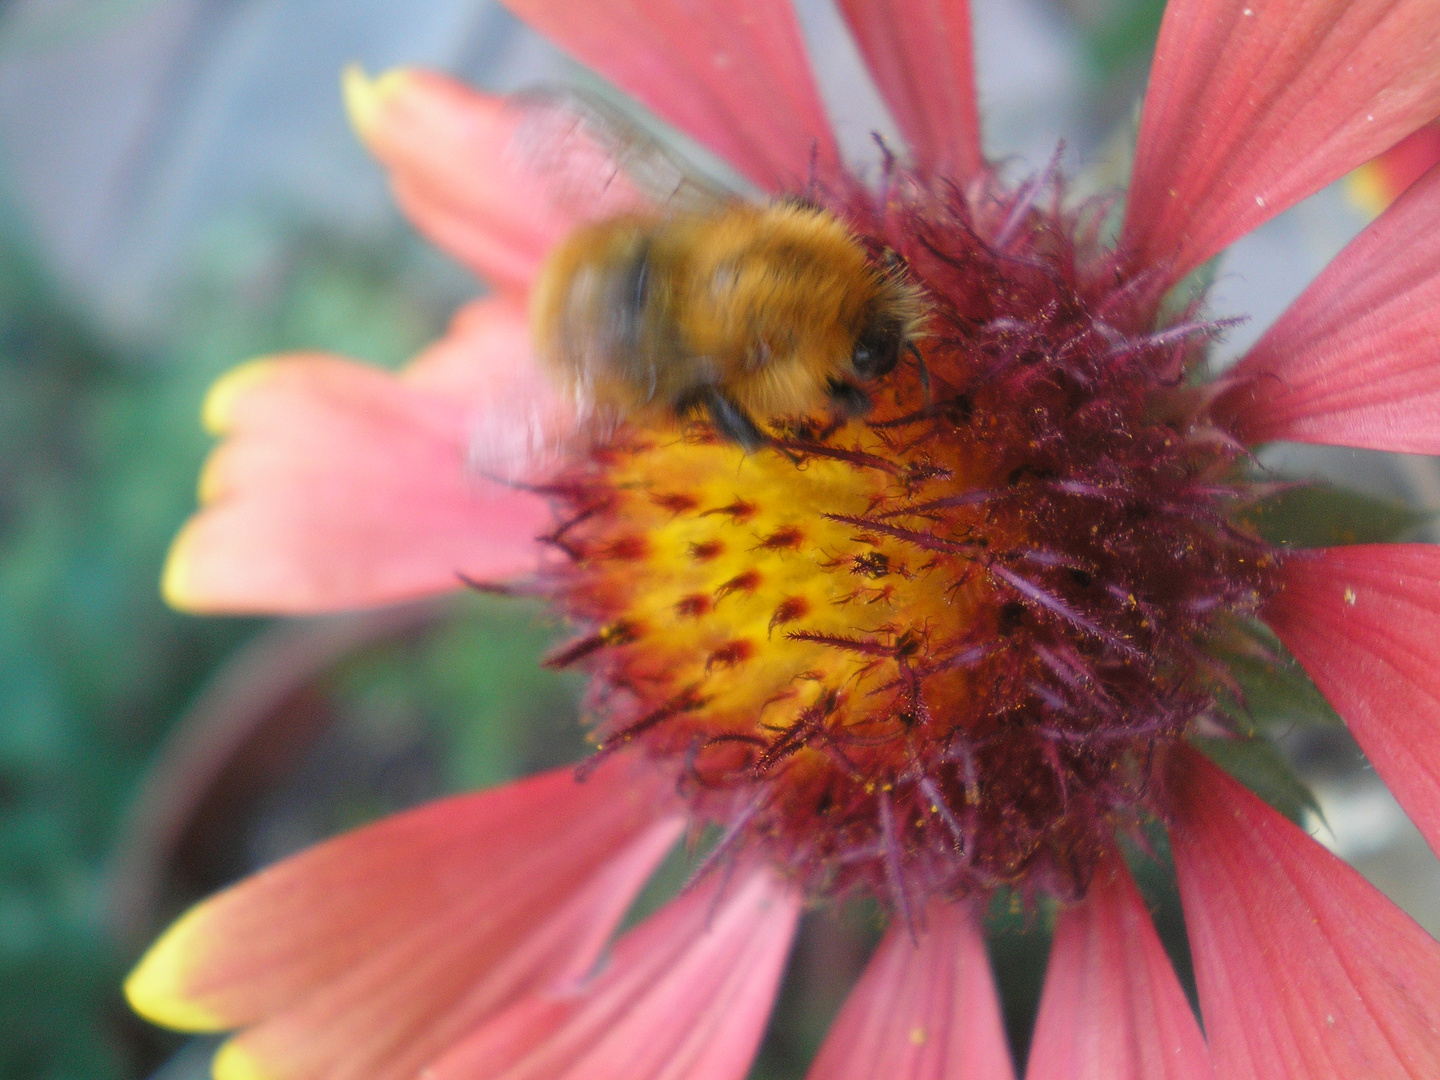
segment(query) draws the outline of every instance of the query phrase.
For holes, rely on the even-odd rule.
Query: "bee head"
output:
[[[878,379],[892,372],[898,365],[903,351],[916,352],[915,339],[920,331],[925,305],[920,291],[908,278],[903,261],[895,251],[886,249],[883,266],[873,270],[874,295],[855,340],[851,360],[854,377],[863,382]]]
[[[905,327],[900,321],[890,318],[871,318],[862,329],[856,341],[851,358],[851,364],[857,378],[863,381],[870,381],[888,374],[897,367],[906,338]]]

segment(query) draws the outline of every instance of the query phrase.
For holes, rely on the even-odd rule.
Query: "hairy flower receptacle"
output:
[[[727,841],[760,844],[818,891],[865,886],[903,910],[931,895],[958,895],[1002,885],[1076,897],[1120,830],[1145,814],[1149,779],[1159,756],[1214,704],[1218,685],[1209,647],[1234,619],[1252,616],[1269,590],[1276,553],[1229,522],[1227,506],[1239,493],[1234,444],[1207,425],[1182,380],[1215,328],[1201,323],[1156,328],[1157,300],[1070,216],[1034,207],[1035,187],[1013,194],[910,194],[878,209],[860,198],[837,208],[876,253],[897,252],[931,303],[922,358],[874,385],[875,411],[863,421],[772,418],[777,447],[748,455],[697,425],[684,430],[627,430],[573,462],[551,485],[563,515],[551,542],[568,556],[546,588],[586,632],[552,659],[592,670],[595,736],[602,752],[633,743],[681,768],[681,786],[699,814],[727,828]]]

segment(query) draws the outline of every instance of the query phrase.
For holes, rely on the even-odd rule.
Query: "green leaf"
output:
[[[111,942],[104,922],[112,849],[137,785],[163,736],[218,665],[256,629],[253,621],[192,618],[166,609],[155,587],[166,547],[195,504],[195,478],[211,442],[197,423],[205,386],[226,367],[257,353],[301,347],[353,350],[376,361],[398,363],[444,325],[436,305],[412,292],[409,247],[377,246],[369,260],[354,253],[371,246],[275,227],[274,262],[237,259],[234,244],[214,249],[214,268],[180,286],[176,316],[163,340],[116,344],[86,322],[23,242],[24,231],[0,183],[0,683],[7,692],[0,700],[0,1076],[10,1080],[121,1080],[139,1068],[120,1036],[120,985],[129,947]],[[381,798],[400,800],[428,780],[430,745],[416,737],[417,753],[401,763],[419,779],[380,777],[370,791],[334,798],[338,825],[368,815]],[[431,719],[378,687],[348,727],[364,727],[371,744],[402,745],[412,718]],[[164,0],[66,0],[51,7],[80,20]],[[515,699],[526,708],[550,708],[557,726],[574,706],[553,691]],[[471,701],[457,691],[454,699],[419,697],[447,709],[432,743],[442,742],[450,716]],[[520,743],[515,771],[541,766],[550,747]],[[531,688],[495,678],[492,693],[526,694]],[[513,613],[495,637],[516,642]],[[166,891],[190,887],[182,873],[167,879]],[[307,806],[286,819],[309,829]]]
[[[1041,897],[1028,900],[1014,891],[1003,889],[994,894],[988,907],[986,920],[993,968],[1001,999],[1004,1021],[1012,1047],[1016,1048],[1022,1060],[1028,1048],[1039,1006],[1058,909],[1055,901]]]
[[[1302,824],[1308,813],[1324,820],[1314,796],[1285,760],[1274,744],[1265,738],[1251,737],[1232,739],[1199,738],[1194,742],[1210,759],[1278,811],[1297,824]]]
[[[1242,522],[1249,525],[1265,540],[1281,546],[1305,548],[1352,544],[1391,542],[1405,537],[1430,520],[1432,515],[1394,500],[1381,498],[1326,484],[1312,484],[1290,488],[1259,503],[1238,516]]]
[[[1080,19],[1081,39],[1091,74],[1097,79],[1108,80],[1120,69],[1145,63],[1153,50],[1165,8],[1164,0],[1126,0],[1115,4],[1087,5],[1089,17]]]
[[[1168,833],[1163,823],[1156,817],[1142,823],[1139,836],[1118,837],[1128,866],[1150,912],[1152,922],[1192,1008],[1198,1008],[1198,994],[1195,982],[1193,963]]]
[[[1220,657],[1237,685],[1239,695],[1221,694],[1220,705],[1242,733],[1251,734],[1268,732],[1296,725],[1342,727],[1343,722],[1301,666],[1268,628],[1256,623],[1246,627],[1248,637],[1244,646],[1224,653]]]
[[[1197,312],[1203,310],[1206,297],[1217,276],[1224,256],[1223,252],[1203,262],[1168,290],[1162,299],[1154,324],[1157,330],[1197,316]],[[1206,363],[1195,363],[1190,370],[1190,378],[1202,384],[1212,378]],[[1204,353],[1208,356],[1217,341],[1225,335],[1221,333],[1206,340]]]

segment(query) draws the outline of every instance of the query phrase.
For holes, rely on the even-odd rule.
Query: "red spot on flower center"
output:
[[[874,413],[838,427],[815,417],[770,417],[779,448],[748,455],[697,426],[684,437],[631,429],[572,463],[558,482],[569,563],[551,573],[550,590],[563,610],[589,631],[553,661],[588,665],[596,681],[594,728],[602,752],[631,743],[682,768],[682,788],[699,814],[727,826],[735,842],[760,845],[817,889],[867,888],[903,907],[932,894],[960,895],[1005,884],[1067,896],[1080,893],[1115,831],[1143,816],[1153,762],[1216,701],[1211,646],[1234,620],[1251,616],[1271,589],[1276,553],[1229,521],[1224,494],[1239,482],[1233,446],[1207,426],[1184,382],[1211,329],[1201,324],[1158,325],[1156,300],[1093,240],[1099,222],[1039,211],[1008,195],[989,195],[976,206],[918,196],[877,209],[861,198],[839,208],[880,259],[897,252],[930,301],[922,368],[911,360],[871,386]]]

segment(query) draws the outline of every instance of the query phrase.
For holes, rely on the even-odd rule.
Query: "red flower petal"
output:
[[[435,919],[425,932],[394,942],[284,1011],[254,1026],[225,1045],[216,1061],[216,1074],[226,1080],[257,1075],[272,1080],[312,1080],[343,1075],[365,1080],[410,1080],[426,1062],[445,1052],[505,1006],[542,987],[579,976],[591,965],[641,885],[679,834],[679,822],[658,825],[589,880],[550,881],[554,894],[566,897],[566,903],[533,929],[507,925],[516,935],[508,955],[496,961],[472,946],[465,932],[497,922],[495,911],[471,909]]]
[[[1380,214],[1436,164],[1440,162],[1440,122],[1433,122],[1420,128],[1378,157],[1360,167],[1347,178],[1347,195],[1373,218]]]
[[[731,0],[724,4],[698,4],[672,0],[611,0],[605,3],[576,3],[571,0],[504,0],[507,7],[550,39],[642,101],[658,115],[690,134],[769,192],[800,189],[809,181],[812,159],[822,178],[837,173],[839,154],[813,80],[800,31],[789,0]]]
[[[1217,414],[1245,441],[1253,443],[1282,439],[1431,454],[1440,452],[1440,256],[1440,171],[1437,167],[1416,183],[1334,260],[1245,357],[1230,376],[1240,384],[1217,402]]]
[[[232,1075],[258,1074],[278,1079],[357,1075],[374,1078],[408,1076],[497,1011],[536,988],[586,972],[641,886],[678,834],[680,820],[667,817],[662,783],[619,758],[581,784],[569,768],[487,792],[442,801],[340,837],[267,869],[191,910],[152,948],[126,985],[137,1011],[169,1025],[214,1030],[260,1022],[226,1046],[221,1059]]]
[[[923,925],[913,934],[904,924],[894,923],[834,1023],[806,1080],[1008,1080],[1014,1076],[1001,1019],[995,986],[977,913],[966,904],[934,902],[925,911]]]
[[[1206,1044],[1140,895],[1122,861],[1118,857],[1099,868],[1083,903],[1065,912],[1057,927],[1025,1080],[1210,1080],[1213,1076]]]
[[[976,105],[968,0],[840,0],[840,6],[872,73],[922,172],[964,180],[983,168],[978,111]]]
[[[470,302],[456,313],[446,334],[413,358],[401,372],[407,385],[491,412],[535,375],[546,385],[532,355],[527,307],[522,299],[511,295],[498,295]]]
[[[1283,567],[1283,589],[1270,602],[1263,616],[1343,718],[1373,765],[1434,849],[1440,851],[1440,680],[1434,645],[1440,637],[1440,547],[1420,544],[1386,544],[1334,548],[1289,559]]]
[[[461,574],[482,580],[510,576],[536,564],[535,538],[552,518],[545,501],[481,476],[471,462],[474,415],[463,404],[415,389],[383,370],[325,355],[299,354],[245,364],[217,382],[205,405],[210,430],[229,436],[208,461],[201,483],[202,510],[175,539],[165,571],[164,590],[171,603],[188,610],[302,613],[373,605],[455,588]]]
[[[401,373],[405,384],[466,405],[469,464],[485,476],[514,481],[538,473],[559,459],[566,438],[578,422],[573,404],[565,400],[532,357],[528,311],[519,297],[499,295],[472,302],[457,313],[447,333],[417,356]]]
[[[755,869],[726,882],[723,874],[683,895],[619,940],[608,961],[588,984],[533,997],[514,1006],[424,1072],[428,1080],[470,1080],[479,1076],[519,1080],[658,1080],[663,1077],[690,1080],[741,1080],[748,1071],[770,1012],[798,916],[799,896],[765,870]]]
[[[355,129],[370,150],[390,171],[397,200],[410,218],[435,243],[494,285],[523,290],[533,280],[547,252],[583,218],[614,213],[641,203],[639,193],[614,176],[614,166],[600,147],[586,143],[574,130],[555,134],[566,139],[565,150],[570,167],[563,178],[547,164],[542,147],[524,147],[517,144],[517,130],[525,117],[502,98],[485,95],[455,81],[430,72],[399,69],[371,81],[356,67],[345,72],[345,98]],[[581,183],[594,186],[584,199],[566,187]]]
[[[1122,240],[1139,267],[1167,266],[1175,280],[1272,216],[1383,151],[1440,112],[1440,7],[1435,0],[1175,0],[1166,7],[1142,118]]]
[[[1427,1080],[1440,1075],[1440,945],[1353,870],[1198,754],[1184,751],[1168,773],[1174,813],[1171,836],[1205,1024],[1217,1075],[1228,1080],[1286,1078],[1310,1080]]]

